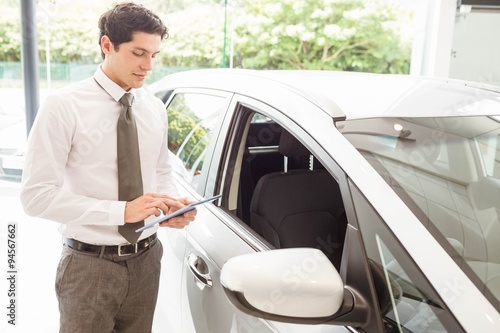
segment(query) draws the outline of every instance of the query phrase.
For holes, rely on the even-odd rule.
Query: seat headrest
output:
[[[283,129],[281,135],[278,150],[282,155],[289,157],[308,157],[310,154],[309,150],[292,135],[287,131]]]

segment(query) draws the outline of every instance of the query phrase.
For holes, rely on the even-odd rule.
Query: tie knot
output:
[[[130,93],[126,93],[120,98],[119,102],[128,107],[131,107],[134,100],[134,96]]]

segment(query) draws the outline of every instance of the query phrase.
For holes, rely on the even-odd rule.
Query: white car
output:
[[[319,71],[263,71],[213,69],[188,71],[170,75],[148,88],[164,101],[169,118],[169,144],[175,166],[178,191],[194,200],[221,194],[221,200],[200,207],[195,221],[182,231],[163,228],[158,233],[165,247],[161,285],[155,320],[155,332],[203,333],[268,332],[364,332],[373,333],[396,332],[500,332],[500,89],[492,86],[449,80],[418,78],[409,76]]]

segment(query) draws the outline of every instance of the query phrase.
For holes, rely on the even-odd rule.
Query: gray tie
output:
[[[134,96],[130,93],[125,93],[120,101],[124,106],[117,123],[117,159],[119,188],[118,197],[120,201],[130,201],[135,199],[143,194],[143,189],[140,160],[136,123],[132,113],[132,104],[134,100]],[[132,244],[136,243],[141,234],[134,231],[145,224],[143,220],[136,223],[125,223],[125,225],[119,227],[119,233],[128,241]]]

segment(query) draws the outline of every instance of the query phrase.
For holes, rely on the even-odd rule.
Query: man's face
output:
[[[152,69],[155,56],[159,53],[161,41],[161,37],[158,35],[149,34],[142,32],[135,32],[130,42],[120,44],[118,50],[114,50],[116,49],[107,36],[103,36],[101,40],[102,49],[105,54],[105,58],[102,68],[105,74],[122,88],[127,91],[131,88],[139,88],[143,86],[146,76]]]

